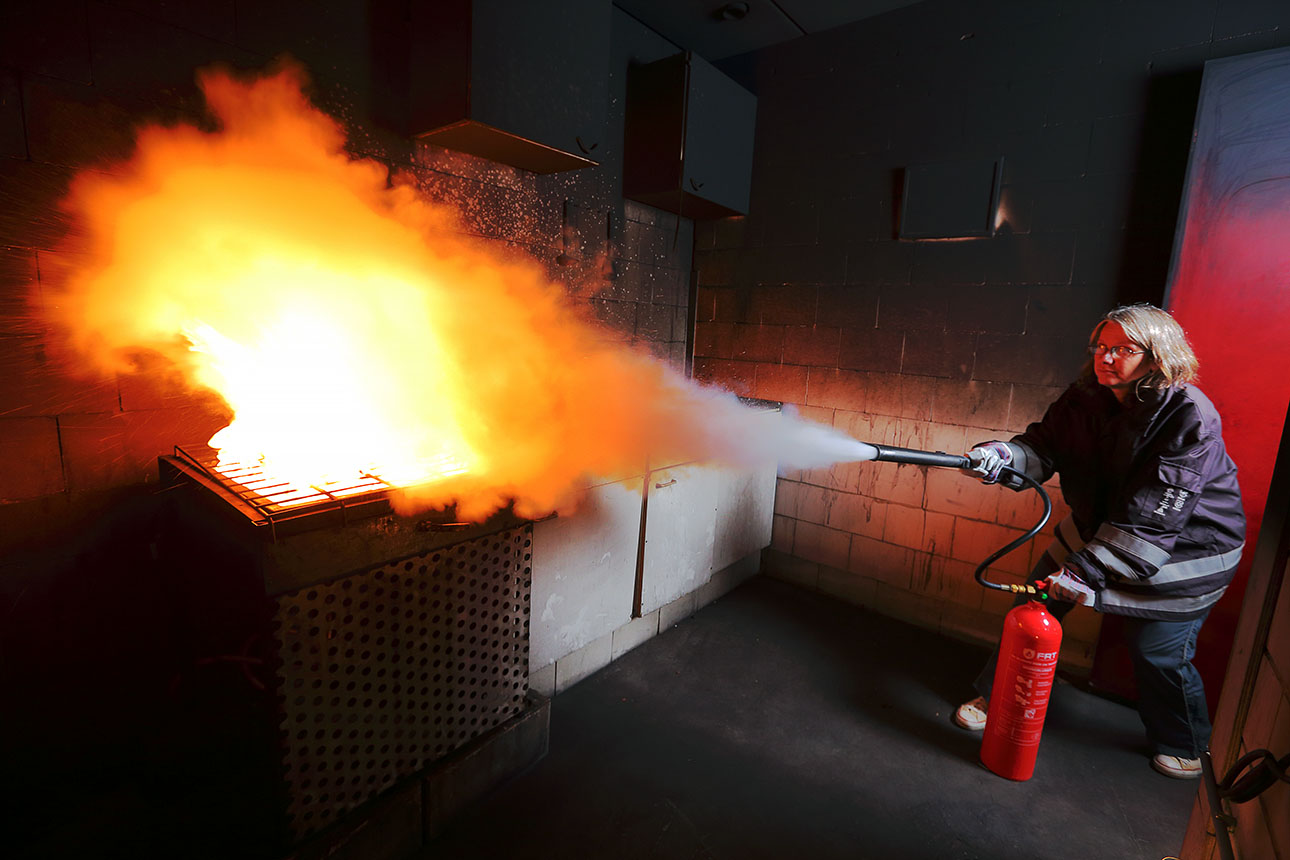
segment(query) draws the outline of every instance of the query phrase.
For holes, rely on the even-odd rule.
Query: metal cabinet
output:
[[[755,470],[721,470],[715,474],[717,485],[716,531],[714,536],[712,570],[716,572],[768,546],[771,541],[776,480],[776,470],[774,464]]]
[[[737,469],[714,469],[714,475],[717,486],[716,529],[714,537],[712,568],[714,573],[770,545],[772,537],[774,505],[778,464],[772,459],[754,467]],[[750,413],[749,422],[769,422],[782,420],[779,409],[764,409]]]
[[[645,616],[705,586],[714,574],[770,545],[777,464],[769,461],[755,468],[720,468],[689,463],[650,470],[646,476],[590,487],[575,511],[533,524],[529,670],[537,671],[629,624],[635,616]],[[778,420],[778,411],[751,412],[748,421]]]
[[[713,545],[716,531],[718,484],[716,471],[695,466],[676,466],[649,472],[639,610],[643,616],[707,583],[712,571]]]
[[[535,523],[533,536],[530,635],[530,668],[539,669],[629,622],[632,612],[640,534],[641,500],[644,479],[639,477],[589,488],[577,509],[572,513]]]
[[[629,73],[625,131],[623,191],[625,197],[689,217],[710,218],[746,213],[749,206],[757,98],[697,55],[687,52],[632,69]]]
[[[419,139],[539,173],[548,173],[596,165],[603,150],[607,123],[611,0],[554,0],[538,3],[522,0],[447,0],[435,3],[413,3],[411,9],[410,132]]]

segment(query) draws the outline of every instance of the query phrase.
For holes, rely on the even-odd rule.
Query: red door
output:
[[[1193,142],[1165,304],[1185,328],[1200,360],[1200,386],[1221,412],[1228,451],[1237,464],[1248,526],[1246,550],[1235,581],[1210,615],[1200,635],[1195,663],[1204,680],[1211,711],[1217,704],[1258,535],[1290,393],[1290,120],[1290,48],[1207,62],[1204,71]],[[1109,624],[1100,642],[1093,671],[1094,684],[1123,693],[1127,662],[1112,644],[1115,623]]]

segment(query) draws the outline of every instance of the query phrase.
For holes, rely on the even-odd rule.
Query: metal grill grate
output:
[[[286,518],[303,516],[321,509],[342,508],[367,500],[383,497],[394,486],[375,474],[356,475],[351,481],[324,485],[301,485],[273,476],[257,463],[220,463],[217,452],[207,449],[202,453],[176,446],[174,455],[207,476],[256,511],[265,522],[274,522]]]
[[[384,789],[521,712],[527,687],[532,527],[526,526],[461,543],[328,583],[279,596],[275,622],[281,664],[279,674],[289,827],[297,839],[317,830]]]

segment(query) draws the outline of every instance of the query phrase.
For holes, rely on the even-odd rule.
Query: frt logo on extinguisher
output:
[[[1023,648],[1022,655],[1024,660],[1035,660],[1036,658],[1040,660],[1049,660],[1057,658],[1057,652],[1038,652],[1030,648]]]

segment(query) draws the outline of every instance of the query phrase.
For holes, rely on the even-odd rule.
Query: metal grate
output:
[[[379,792],[521,712],[527,687],[532,526],[526,526],[457,544],[322,585],[284,594],[277,598],[275,625],[281,664],[279,671],[284,776],[288,789],[288,824],[297,839],[320,829]]]
[[[327,508],[343,508],[361,501],[382,497],[395,486],[373,474],[357,475],[352,481],[322,485],[301,485],[272,476],[257,463],[220,462],[217,453],[213,451],[204,455],[176,446],[175,456],[204,474],[251,507],[267,522],[275,522],[287,517],[303,516]]]

